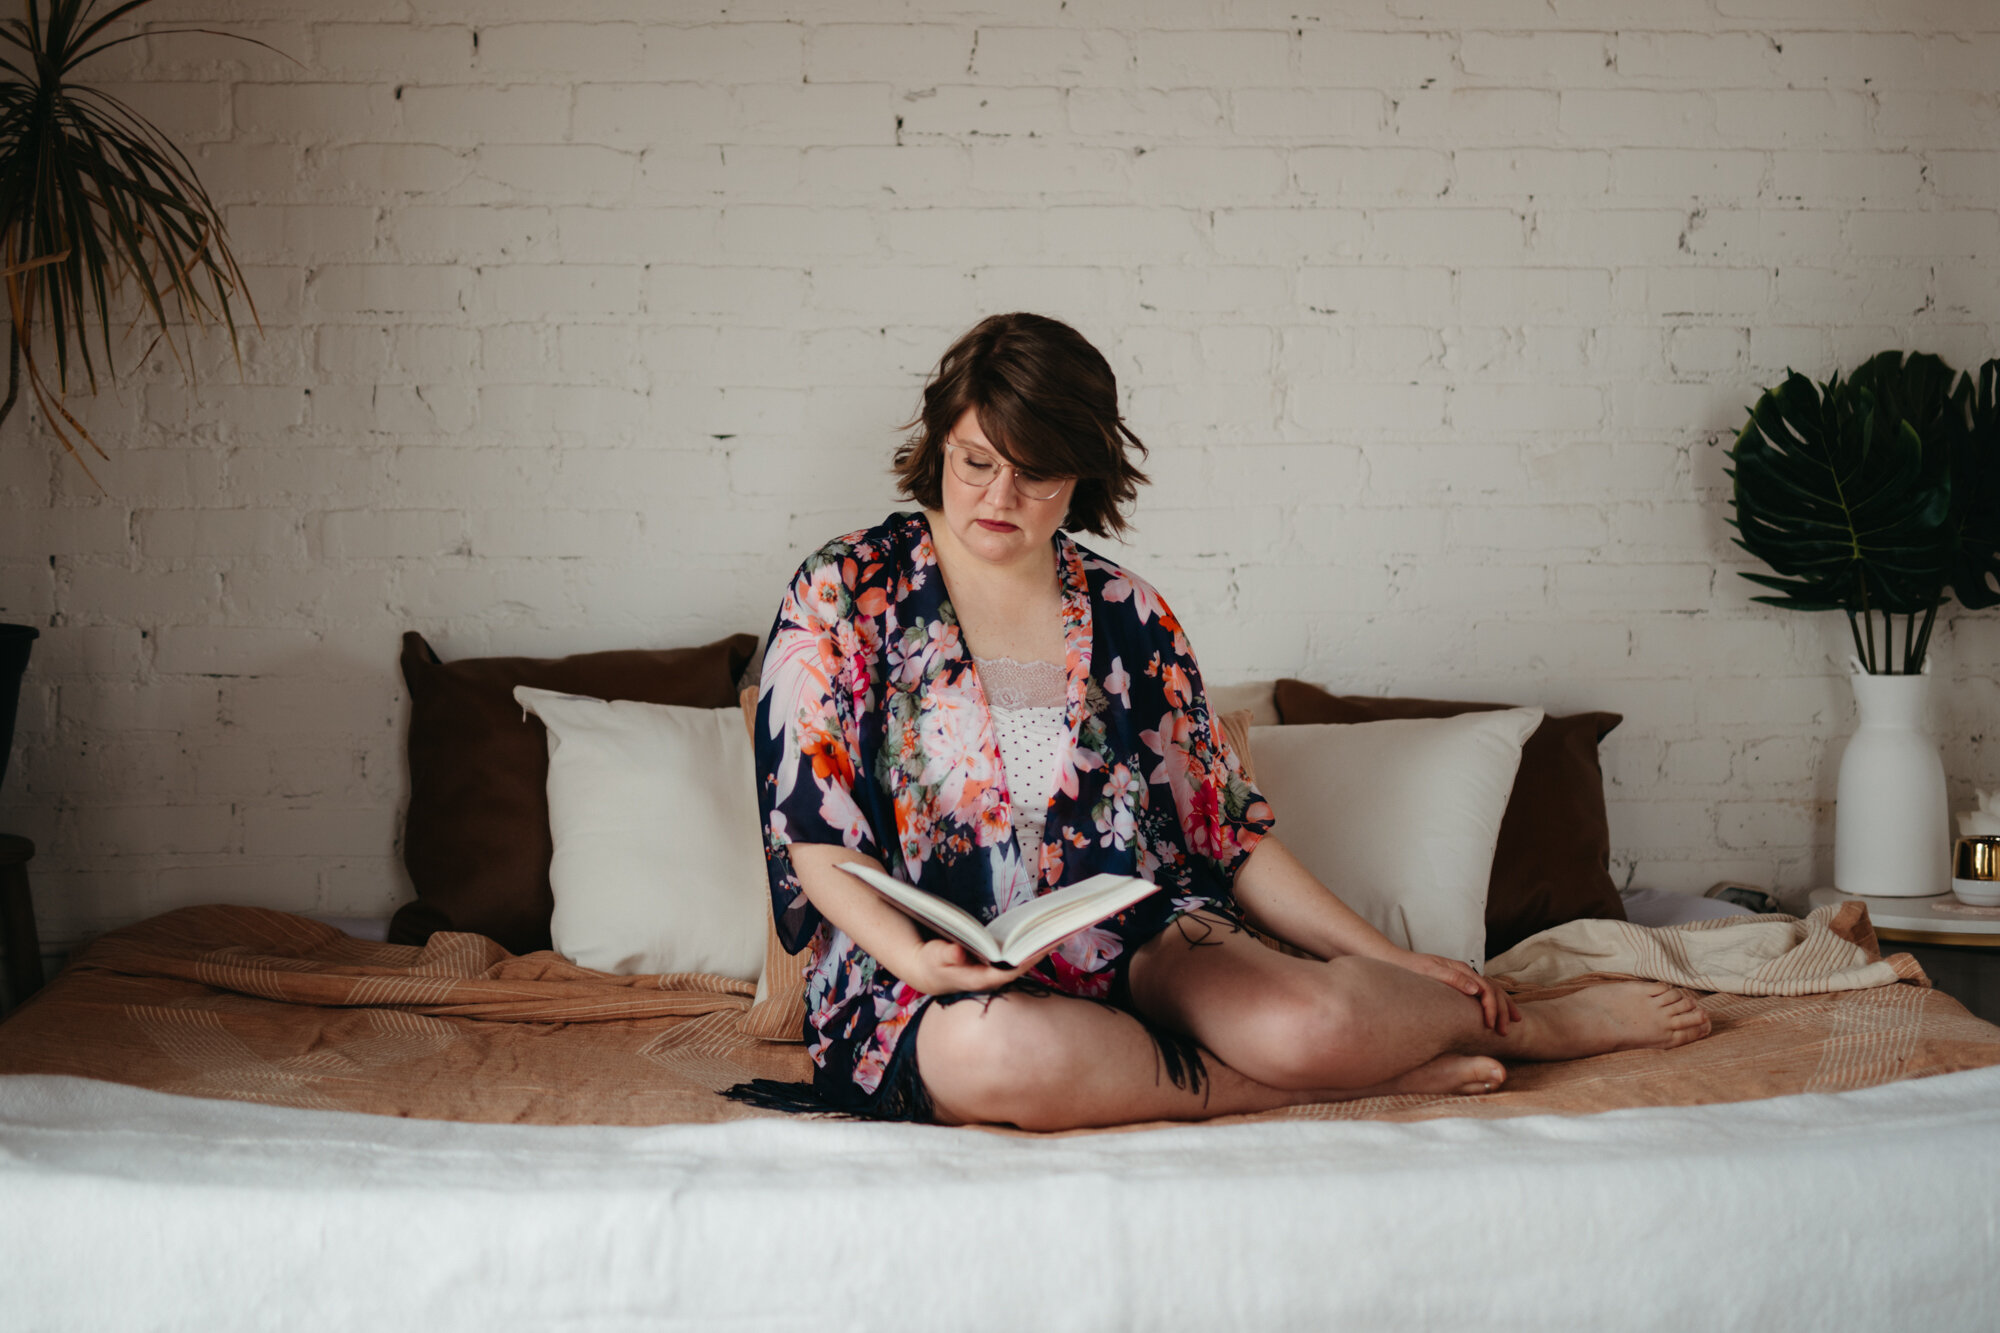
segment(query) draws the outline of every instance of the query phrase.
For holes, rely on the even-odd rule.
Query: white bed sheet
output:
[[[201,1100],[67,1077],[0,1077],[0,1265],[10,1326],[23,1329],[765,1329],[1329,1329],[1990,1330],[2000,1326],[2000,1067],[1849,1092],[1718,1106],[1490,1121],[1270,1123],[1041,1140],[914,1126],[778,1119],[650,1128],[462,1125]]]

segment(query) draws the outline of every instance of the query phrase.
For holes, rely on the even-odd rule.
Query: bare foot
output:
[[[1476,1095],[1494,1091],[1507,1079],[1507,1070],[1499,1060],[1485,1056],[1443,1054],[1391,1081],[1363,1088],[1307,1090],[1295,1094],[1295,1104],[1330,1103],[1393,1095]]]
[[[1505,1080],[1508,1072],[1499,1061],[1489,1057],[1446,1054],[1440,1056],[1384,1085],[1382,1093],[1412,1093],[1474,1095],[1495,1091]]]
[[[1669,1049],[1706,1037],[1711,1024],[1704,1010],[1687,993],[1662,981],[1633,981],[1591,986],[1559,999],[1521,1004],[1522,1021],[1504,1038],[1505,1054],[1513,1058],[1543,1061],[1581,1058],[1613,1051],[1644,1048]]]

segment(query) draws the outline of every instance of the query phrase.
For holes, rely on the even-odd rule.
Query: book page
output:
[[[1156,891],[1158,886],[1142,879],[1106,873],[1069,885],[1012,908],[986,926],[1000,946],[1002,957],[1010,966],[1085,928],[1118,913]]]
[[[990,963],[998,962],[1002,951],[994,936],[976,917],[938,896],[914,887],[858,862],[847,862],[838,867],[862,880],[910,915],[963,945],[977,956]]]
[[[841,863],[840,868],[860,878],[908,914],[958,942],[986,962],[1010,968],[1076,932],[1116,914],[1157,890],[1157,885],[1138,878],[1102,873],[1020,904],[987,923],[942,898],[905,883],[859,862]]]

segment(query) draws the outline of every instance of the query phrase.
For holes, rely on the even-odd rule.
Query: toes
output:
[[[1474,1095],[1489,1093],[1498,1089],[1506,1081],[1507,1069],[1498,1061],[1483,1056],[1473,1062],[1473,1080],[1466,1085],[1465,1092]]]
[[[1459,1095],[1481,1095],[1494,1091],[1505,1082],[1507,1071],[1503,1064],[1489,1057],[1464,1057],[1456,1060],[1454,1071],[1460,1080],[1452,1090]]]
[[[1476,1069],[1468,1081],[1458,1084],[1458,1091],[1467,1097],[1479,1097],[1485,1093],[1491,1093],[1506,1081],[1506,1069],[1497,1066],[1492,1069]]]
[[[1712,1026],[1706,1013],[1697,1007],[1692,1015],[1676,1019],[1672,1026],[1670,1044],[1676,1046],[1702,1039],[1709,1035]]]

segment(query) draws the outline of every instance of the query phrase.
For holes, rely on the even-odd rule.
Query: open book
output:
[[[865,864],[849,862],[840,867],[870,885],[902,910],[959,943],[989,964],[1010,968],[1075,933],[1119,913],[1157,890],[1157,884],[1133,877],[1105,873],[1074,883],[1013,907],[987,924],[942,898],[895,879]]]

